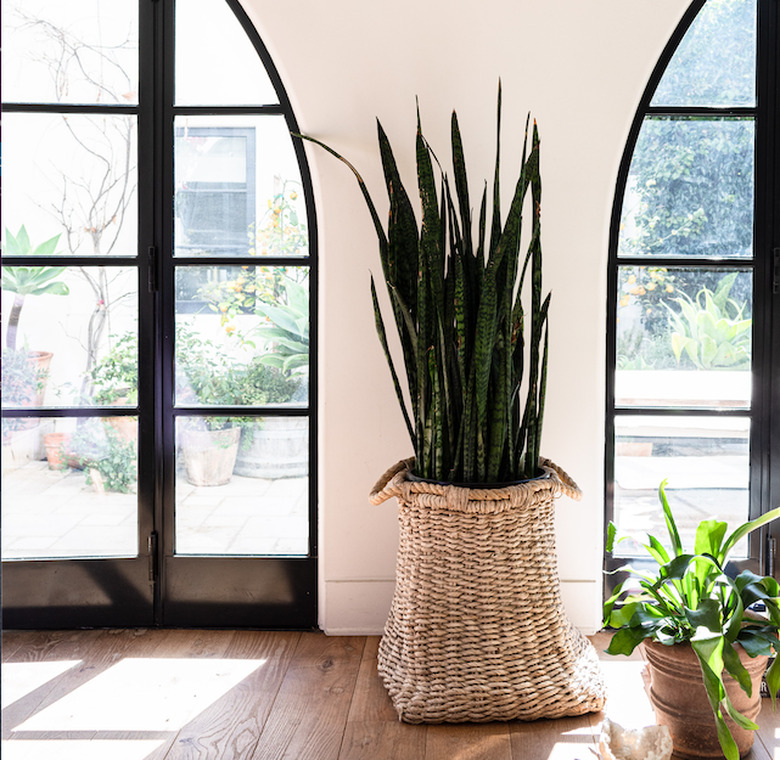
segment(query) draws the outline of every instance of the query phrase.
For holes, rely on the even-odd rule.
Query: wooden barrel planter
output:
[[[560,468],[542,459],[543,477],[501,488],[474,488],[415,481],[408,478],[413,459],[396,464],[381,478],[370,495],[374,505],[396,496],[399,507],[400,536],[395,593],[379,651],[378,669],[400,718],[408,723],[475,722],[572,716],[600,710],[605,703],[605,687],[596,652],[588,640],[568,621],[561,601],[554,533],[554,498],[562,494],[581,499],[579,488]]]

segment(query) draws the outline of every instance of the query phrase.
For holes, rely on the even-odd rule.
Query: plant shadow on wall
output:
[[[486,182],[477,219],[473,221],[462,138],[456,113],[451,117],[452,183],[422,132],[419,106],[415,147],[421,218],[419,225],[385,131],[377,121],[379,148],[389,204],[386,232],[361,174],[343,157],[313,137],[307,137],[346,164],[357,179],[377,235],[382,269],[405,372],[401,375],[391,351],[373,275],[370,290],[376,327],[415,455],[386,471],[371,493],[372,504],[398,497],[400,536],[394,597],[379,649],[378,669],[400,718],[408,722],[454,722],[549,718],[600,710],[604,701],[604,685],[594,649],[567,619],[560,596],[554,541],[553,502],[562,493],[578,499],[581,492],[563,470],[540,456],[547,373],[549,295],[543,293],[542,268],[540,142],[538,128],[527,120],[519,175],[506,216],[502,215],[499,184],[500,170],[501,86],[497,104],[496,156],[491,213]],[[523,230],[524,213],[531,215],[530,233]],[[469,674],[479,674],[477,690]]]
[[[606,652],[628,656],[641,643],[645,649],[653,682],[650,694],[659,722],[670,726],[675,751],[686,757],[715,757],[721,750],[728,760],[735,760],[750,749],[761,703],[760,685],[769,657],[779,651],[778,633],[780,629],[780,587],[774,577],[761,577],[747,570],[735,574],[726,563],[730,553],[741,539],[780,516],[780,507],[738,527],[727,536],[728,524],[714,519],[703,520],[697,527],[693,550],[685,550],[665,492],[665,480],[658,491],[669,536],[668,546],[650,534],[643,545],[652,560],[652,570],[626,565],[618,571],[629,574],[604,604],[604,624],[616,630]],[[773,701],[780,687],[780,659],[776,658],[765,675]],[[612,553],[616,532],[615,525],[610,523],[606,550]]]

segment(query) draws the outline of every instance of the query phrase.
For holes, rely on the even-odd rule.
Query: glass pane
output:
[[[222,418],[212,417],[178,417],[176,429],[177,450],[176,513],[176,554],[255,555],[306,555],[308,551],[308,419],[299,417]]]
[[[125,405],[135,406],[137,402],[137,272],[129,268],[85,267],[3,267],[2,318],[4,345],[2,356],[2,407]]]
[[[124,0],[70,0],[64,3],[57,0],[2,0],[2,86],[4,102],[30,102],[126,105],[137,103],[138,77],[138,4]]]
[[[756,24],[756,0],[709,0],[697,16],[671,60],[655,92],[651,106],[750,106],[755,104]]]
[[[249,38],[224,0],[176,0],[176,66],[175,97],[177,105],[258,105],[278,103],[278,97],[261,61]]]
[[[137,495],[137,421],[135,417],[106,417],[85,419],[65,418],[7,418],[3,420],[2,441],[2,560],[76,557],[130,557],[138,554]]]
[[[305,406],[308,401],[309,342],[308,270],[300,267],[211,266],[179,268],[176,274],[176,403],[181,405],[264,406],[294,405]]]
[[[629,267],[619,267],[616,324],[616,352],[615,401],[618,406],[699,406],[733,408],[749,408],[751,395],[752,273],[748,271],[729,271],[699,268]]]
[[[667,495],[685,547],[692,549],[696,526],[702,520],[712,518],[726,521],[732,530],[748,519],[749,501],[749,420],[745,418],[679,417],[617,417],[615,421],[615,520],[620,535],[630,534],[643,541],[648,532],[668,546],[668,535],[657,493],[658,485],[668,478]],[[620,556],[646,556],[639,544],[626,541],[620,544]],[[746,556],[746,545],[744,541],[736,555]]]
[[[6,254],[89,255],[137,256],[136,165],[136,117],[15,113],[3,113],[3,249]],[[23,227],[31,243],[30,247],[12,245],[10,237],[17,236]],[[59,235],[52,249],[41,250],[38,245]]]
[[[308,256],[308,239],[305,208],[299,168],[284,118],[275,116],[255,117],[230,116],[206,117],[185,116],[175,120],[175,255],[182,256]]]
[[[639,136],[630,167],[623,203],[618,252],[619,256],[707,256],[748,257],[752,255],[753,229],[753,205],[754,125],[751,119],[669,118],[646,117]]]

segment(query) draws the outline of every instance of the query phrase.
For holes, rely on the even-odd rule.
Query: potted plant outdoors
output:
[[[620,569],[629,574],[604,604],[604,625],[615,629],[607,653],[628,655],[641,643],[648,660],[652,682],[650,693],[659,724],[669,725],[676,754],[685,757],[716,757],[722,754],[729,760],[736,760],[751,748],[760,705],[760,685],[770,654],[779,652],[780,609],[778,605],[780,587],[774,578],[759,576],[746,570],[733,577],[727,570],[727,558],[738,542],[750,533],[780,517],[780,507],[742,525],[727,536],[728,524],[712,518],[698,524],[692,552],[685,550],[665,493],[665,480],[658,489],[671,546],[666,547],[651,534],[644,546],[650,557],[650,567]],[[773,700],[780,686],[780,660],[776,659],[765,675]],[[612,552],[616,530],[611,522],[608,530],[607,551]],[[754,606],[762,606],[763,614],[756,613]]]
[[[59,469],[64,469],[69,466],[86,471],[86,482],[97,492],[131,493],[135,491],[137,484],[137,450],[135,441],[130,441],[105,420],[96,418],[87,418],[79,421],[76,429],[60,446],[60,456]]]
[[[110,348],[107,354],[98,361],[89,373],[92,402],[102,406],[136,406],[138,398],[138,337],[136,331],[129,331],[118,337],[113,336]],[[116,432],[127,441],[133,443],[137,441],[138,422],[136,417],[122,416],[106,417],[106,422],[113,427]]]
[[[550,718],[601,710],[606,692],[595,649],[568,621],[561,600],[555,550],[553,500],[563,492],[578,499],[581,491],[561,469],[539,455],[545,395],[549,296],[542,293],[540,137],[535,123],[528,146],[528,121],[519,177],[505,218],[500,208],[500,151],[497,146],[490,216],[484,187],[475,237],[462,142],[456,114],[452,113],[451,132],[454,191],[422,133],[418,111],[416,143],[417,177],[422,217],[418,222],[384,129],[378,124],[379,149],[390,202],[386,232],[360,173],[333,149],[309,137],[349,166],[356,177],[377,233],[381,263],[400,343],[411,409],[407,409],[396,364],[391,355],[373,276],[370,285],[376,325],[415,455],[389,469],[372,490],[372,503],[398,497],[400,534],[395,593],[379,651],[378,668],[400,718],[408,722],[450,722]],[[532,214],[531,234],[522,238],[525,205]],[[500,145],[501,91],[499,84],[497,141]]]
[[[258,337],[265,343],[265,350],[254,358],[249,366],[244,381],[248,393],[242,403],[253,405],[269,405],[306,403],[308,396],[309,342],[309,294],[303,284],[283,273],[279,284],[280,296],[273,304],[259,298],[254,305],[254,311],[265,318],[265,322],[248,334],[253,338]],[[306,476],[308,472],[308,459],[309,426],[306,418],[291,416],[266,416],[260,421],[251,422],[244,429],[235,470],[236,474],[252,477],[275,479]]]
[[[235,405],[241,402],[236,397],[238,365],[234,360],[217,349],[211,341],[203,338],[184,324],[178,323],[176,329],[176,398],[179,403],[198,405]],[[197,486],[215,486],[227,484],[232,477],[242,429],[235,419],[218,416],[188,416],[179,419],[178,433],[188,481]]]
[[[273,479],[288,477],[302,477],[308,474],[308,424],[305,418],[285,416],[266,416],[261,418],[248,417],[243,420],[241,440],[233,473],[246,477]],[[285,374],[281,369],[263,362],[264,356],[255,356],[237,378],[238,386],[236,394],[241,404],[249,406],[267,406],[289,404],[297,396],[302,384],[301,376]]]
[[[15,294],[15,298],[9,313],[6,337],[6,347],[11,350],[16,350],[18,327],[25,300],[28,295],[69,295],[68,285],[57,278],[65,272],[65,267],[12,267],[4,266],[2,270],[2,289]],[[33,246],[23,224],[15,237],[6,227],[6,242],[3,253],[8,256],[50,256],[55,254],[60,235],[55,236],[37,246]],[[34,405],[40,406],[43,402],[50,364],[53,354],[47,351],[27,351],[28,360],[37,366],[39,381]]]
[[[4,409],[17,409],[35,405],[45,381],[45,377],[37,362],[31,362],[27,352],[6,348],[2,352],[2,375],[0,389],[2,393],[2,405]],[[38,418],[15,418],[10,417],[2,419],[2,466],[3,472],[21,467],[37,455],[38,433],[36,429],[39,423]]]
[[[682,357],[686,357],[694,367],[700,370],[725,369],[737,369],[750,370],[750,357],[752,318],[745,315],[747,302],[740,304],[729,295],[739,273],[734,272],[723,277],[718,284],[714,293],[707,287],[700,288],[694,299],[680,290],[680,297],[672,299],[679,306],[680,312],[675,311],[666,301],[661,301],[668,313],[671,332],[671,347],[679,366]]]

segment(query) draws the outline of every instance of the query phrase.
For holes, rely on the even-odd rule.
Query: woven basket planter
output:
[[[378,669],[400,719],[408,723],[477,722],[520,719],[527,720],[579,715],[600,710],[605,702],[605,688],[596,652],[588,640],[568,621],[561,602],[554,534],[554,498],[564,493],[578,500],[582,494],[568,475],[547,460],[540,460],[545,476],[507,487],[481,489],[412,481],[407,476],[413,460],[404,460],[386,472],[374,488],[370,499],[375,505],[397,496],[399,507],[400,536],[395,593],[379,650]]]

